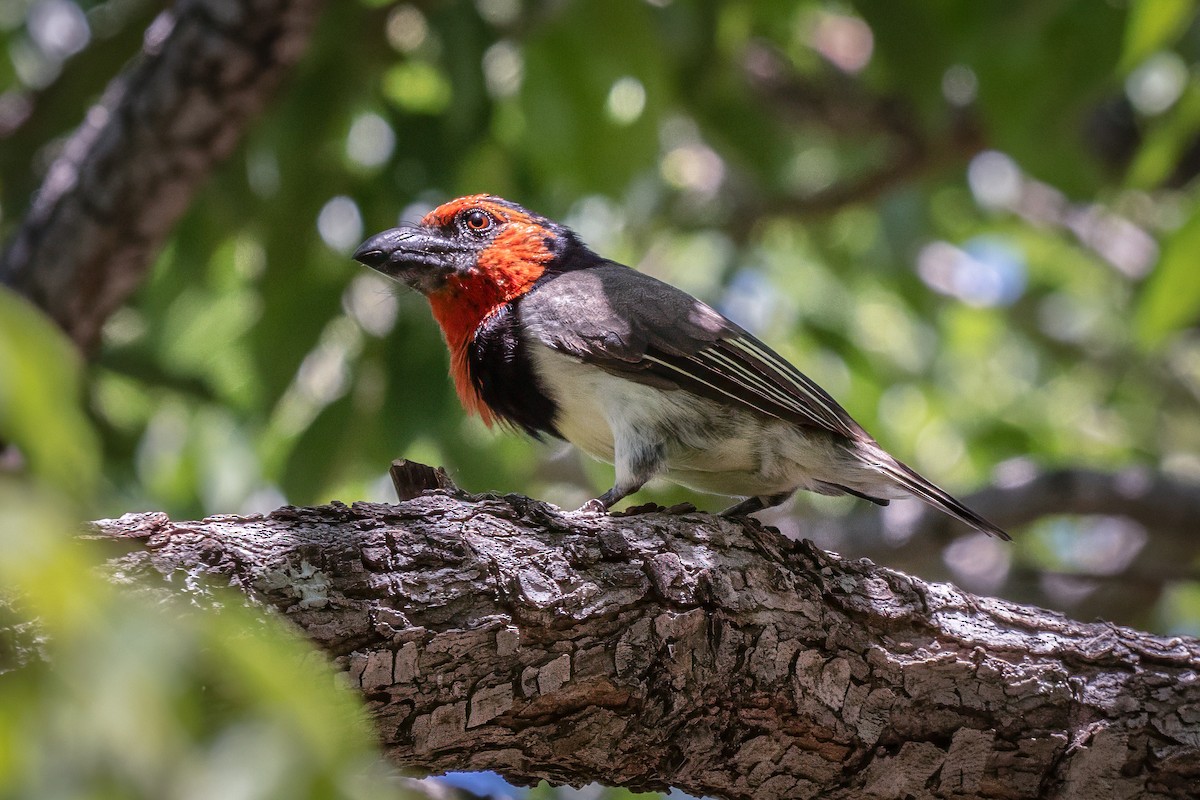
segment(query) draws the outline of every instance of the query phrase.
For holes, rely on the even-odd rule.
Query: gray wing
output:
[[[547,346],[629,379],[666,389],[684,389],[719,402],[739,404],[760,413],[802,425],[824,429],[852,439],[871,441],[869,436],[832,397],[774,351],[710,307],[678,289],[632,269],[611,262],[598,267],[563,273],[539,284],[519,303],[522,325]]]

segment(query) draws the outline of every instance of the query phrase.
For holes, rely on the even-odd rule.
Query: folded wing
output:
[[[553,276],[553,292],[534,290],[520,302],[526,324],[544,344],[625,378],[667,389],[684,389],[719,402],[732,403],[796,424],[823,429],[854,440],[871,441],[870,437],[826,391],[756,338],[687,293],[622,265],[610,265]]]

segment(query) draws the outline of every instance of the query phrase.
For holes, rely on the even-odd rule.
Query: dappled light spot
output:
[[[361,240],[363,235],[363,224],[360,212],[355,201],[346,196],[338,196],[329,200],[322,208],[318,216],[317,223],[318,232],[325,243],[333,250],[348,254]]]
[[[91,35],[87,17],[77,4],[68,0],[38,0],[29,10],[27,24],[29,34],[38,47],[50,58],[61,61],[83,50],[89,43]]]
[[[488,48],[484,53],[482,63],[485,82],[489,92],[495,99],[513,96],[519,91],[524,74],[524,63],[520,48],[511,40],[501,40]]]
[[[778,291],[774,286],[761,272],[751,269],[741,269],[735,274],[718,306],[718,310],[733,321],[755,335],[761,335],[773,319],[778,306]]]
[[[326,405],[344,394],[350,383],[350,362],[358,353],[361,348],[361,336],[345,317],[339,317],[331,322],[324,331],[320,342],[304,359],[297,374],[296,385],[303,397],[318,406]]]
[[[25,39],[19,39],[8,44],[8,54],[11,61],[13,70],[22,85],[33,90],[45,89],[58,78],[62,70],[62,61],[51,57]]]
[[[810,46],[843,72],[858,73],[870,63],[874,47],[874,35],[865,21],[855,16],[822,11],[816,13],[809,29],[808,40]]]
[[[701,143],[693,143],[673,148],[665,154],[661,162],[661,173],[668,183],[680,189],[693,191],[702,195],[714,195],[725,177],[725,166],[723,160],[713,149]]]
[[[147,325],[143,314],[133,307],[124,307],[114,312],[106,322],[102,330],[102,340],[106,346],[117,348],[130,345],[144,337],[147,331]]]
[[[878,295],[869,299],[865,297],[854,310],[852,336],[862,348],[886,355],[897,364],[908,370],[920,370],[935,353],[937,343],[931,332],[921,321],[911,316],[894,296]]]
[[[605,104],[605,108],[608,118],[620,125],[628,125],[633,123],[641,116],[646,104],[646,93],[645,88],[639,80],[631,76],[624,76],[613,83]]]
[[[397,297],[387,279],[373,272],[365,272],[351,281],[343,293],[342,300],[343,309],[368,333],[376,337],[383,337],[393,329],[397,318],[398,308]]]
[[[1143,526],[1127,518],[1111,516],[1064,517],[1053,518],[1036,529],[1035,535],[1049,551],[1056,566],[1064,570],[1091,576],[1117,575],[1127,569],[1148,541],[1147,532]]]
[[[1011,207],[1020,197],[1022,176],[1019,168],[1012,158],[998,151],[990,150],[979,154],[972,159],[968,167],[967,175],[969,184],[977,202],[983,207],[1000,208]]]
[[[500,27],[512,24],[517,20],[521,10],[521,3],[517,0],[475,0],[476,8],[482,18],[494,26]]]
[[[249,494],[242,502],[237,513],[244,515],[255,514],[267,514],[287,504],[288,500],[279,487],[270,484],[257,489]]]
[[[188,409],[179,402],[162,403],[150,419],[137,445],[135,457],[136,470],[142,483],[154,491],[170,492],[172,478],[180,471],[185,458],[184,448],[188,438],[190,417]]]
[[[964,250],[946,242],[934,242],[922,248],[917,258],[918,273],[927,285],[939,292],[955,297],[970,305],[983,307],[1012,304],[1023,294],[1026,282],[1026,270],[1023,255],[1013,247],[993,238],[981,238],[968,243]]]
[[[280,184],[280,172],[278,159],[276,154],[273,150],[265,148],[258,148],[248,154],[246,162],[247,181],[252,191],[261,198],[271,197],[278,192]]]
[[[449,107],[453,98],[453,89],[446,75],[434,64],[424,61],[411,61],[395,65],[385,73],[382,83],[383,95],[399,109],[410,113],[434,115],[440,114]]]
[[[893,430],[895,436],[905,435],[914,430],[920,430],[930,417],[930,404],[919,386],[912,383],[896,383],[886,388],[880,396],[877,406],[877,417]]]
[[[346,140],[346,153],[351,160],[365,167],[375,167],[386,163],[393,151],[396,139],[392,127],[379,114],[367,113],[358,116],[351,125]]]
[[[1166,111],[1180,98],[1189,79],[1188,67],[1180,56],[1170,51],[1161,51],[1151,56],[1127,77],[1125,83],[1125,91],[1130,102],[1139,113],[1149,116],[1157,115]]]
[[[1106,322],[1104,309],[1082,302],[1072,294],[1060,291],[1048,295],[1038,305],[1038,320],[1040,329],[1049,336],[1060,341],[1084,344],[1095,337],[1102,334]]]
[[[976,98],[978,91],[978,79],[975,72],[968,66],[961,64],[955,64],[947,69],[943,74],[941,87],[943,96],[952,106],[963,107],[970,105]]]
[[[1129,278],[1141,278],[1148,274],[1157,259],[1159,251],[1157,243],[1147,232],[1122,217],[1109,212],[1099,205],[1081,206],[1067,215],[1066,226],[1084,243],[1092,248]]]
[[[403,53],[413,52],[426,42],[429,32],[425,17],[419,9],[412,5],[404,4],[396,7],[389,13],[386,24],[385,31],[388,43],[397,51]]]
[[[881,537],[886,544],[893,547],[901,547],[910,541],[916,532],[918,524],[924,512],[921,503],[916,501],[893,501],[886,507],[880,509],[881,523]]]
[[[943,552],[943,560],[962,584],[973,591],[994,591],[1004,584],[1011,566],[1012,548],[998,539],[979,533],[974,533],[957,538]]]
[[[564,218],[564,223],[574,231],[598,253],[607,254],[619,245],[621,237],[627,227],[627,219],[624,206],[601,195],[588,195],[575,203],[568,215]]]
[[[839,176],[838,160],[833,149],[823,146],[806,147],[795,155],[788,165],[787,176],[790,183],[802,194],[812,194],[827,188],[835,182]]]
[[[915,460],[917,464],[929,469],[935,468],[948,473],[954,470],[966,458],[966,447],[962,437],[943,417],[931,421],[922,428],[915,444]]]
[[[1063,228],[1071,232],[1079,241],[1129,278],[1142,278],[1149,272],[1158,259],[1159,247],[1153,236],[1140,226],[1111,211],[1102,203],[1071,203],[1065,193],[1047,183],[1027,177],[1013,158],[997,151],[986,151],[972,158],[967,172],[968,182],[977,203],[987,210],[1011,212],[1038,226]]]

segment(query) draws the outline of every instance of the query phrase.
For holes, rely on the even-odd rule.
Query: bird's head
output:
[[[451,371],[464,406],[490,423],[492,416],[472,385],[467,366],[468,346],[487,319],[530,290],[545,274],[589,267],[601,261],[569,229],[507,200],[489,195],[472,195],[453,200],[429,212],[417,225],[390,229],[367,239],[354,254],[354,259],[426,295],[451,352]]]
[[[428,296],[436,306],[439,300],[463,302],[506,302],[522,294],[549,270],[568,268],[573,252],[587,252],[569,229],[507,200],[489,195],[471,195],[445,203],[427,214],[417,225],[393,228],[369,238],[352,256],[358,261]]]

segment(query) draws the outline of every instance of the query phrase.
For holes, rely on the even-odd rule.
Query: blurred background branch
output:
[[[51,160],[26,216],[0,255],[0,281],[25,295],[48,313],[82,348],[92,348],[107,317],[136,290],[201,183],[230,154],[304,50],[323,3],[318,0],[280,0],[273,2],[182,0],[157,16],[146,31],[140,60],[116,77]],[[70,38],[71,11],[41,4],[42,14],[59,14],[58,32],[46,32],[46,37]],[[17,105],[27,104],[25,118],[33,117],[34,97],[7,96],[7,107],[15,118]],[[7,138],[20,129],[20,119],[11,119],[0,128],[0,138]]]
[[[1019,529],[1039,522],[1075,517],[1087,521],[1070,546],[1071,565],[1063,569],[1046,569],[1014,561],[1006,548],[995,547],[984,537],[965,537],[952,525],[914,503],[893,509],[864,509],[841,519],[800,522],[798,532],[823,544],[900,568],[920,569],[925,576],[954,580],[973,590],[1067,610],[1082,619],[1138,619],[1154,622],[1149,613],[1173,587],[1200,581],[1200,539],[1195,534],[1196,520],[1200,519],[1200,488],[1189,482],[1173,479],[1140,467],[1108,474],[1084,469],[1038,470],[1027,464],[1010,464],[1001,481],[966,498],[969,505],[1007,529]],[[940,564],[929,559],[930,546],[945,548]],[[779,519],[776,524],[797,525],[793,520]]]
[[[742,55],[742,68],[747,87],[786,123],[799,128],[821,126],[834,136],[861,141],[882,141],[887,150],[880,163],[861,175],[850,177],[801,197],[792,195],[763,198],[750,209],[742,209],[743,224],[748,226],[765,214],[828,215],[852,204],[873,202],[889,190],[941,168],[962,165],[986,146],[977,122],[968,111],[950,116],[945,132],[925,133],[918,115],[904,96],[878,96],[862,83],[831,64],[815,76],[802,74],[781,51],[762,39],[748,42]]]

